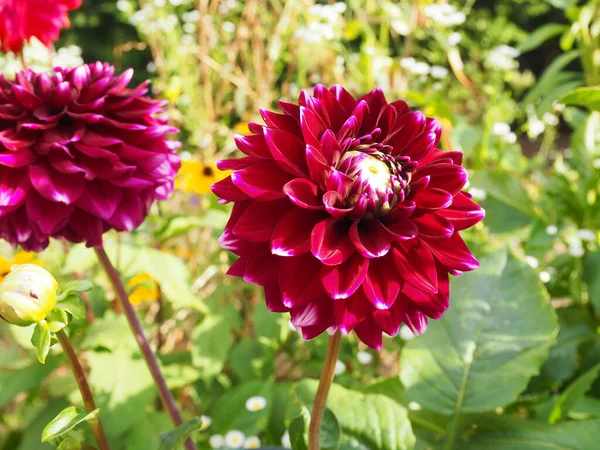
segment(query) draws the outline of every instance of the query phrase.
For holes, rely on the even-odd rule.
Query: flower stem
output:
[[[330,337],[325,361],[321,375],[312,410],[311,419],[309,427],[308,446],[308,450],[319,450],[319,443],[321,424],[326,405],[328,395],[335,373],[335,368],[339,352],[341,340],[341,334],[339,330]]]
[[[168,388],[164,377],[161,371],[156,358],[144,333],[140,322],[130,301],[120,277],[105,251],[102,247],[95,249],[99,260],[109,278],[114,289],[118,301],[127,319],[157,387],[162,403],[168,411],[173,423],[177,427],[184,423],[176,403],[171,393]],[[187,450],[197,450],[196,444],[189,438],[185,442],[185,446]]]
[[[55,334],[66,355],[73,372],[83,400],[86,411],[90,413],[97,409],[95,403],[92,392],[86,378],[85,373],[70,342],[70,341],[64,330],[60,330]],[[89,422],[96,440],[99,446],[100,450],[110,450],[110,448],[99,417],[89,420]]]

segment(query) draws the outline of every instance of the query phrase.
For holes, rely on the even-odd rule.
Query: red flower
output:
[[[381,90],[375,90],[357,100],[340,86],[328,89],[317,85],[312,96],[302,91],[297,105],[280,101],[281,114],[260,110],[266,126],[250,124],[251,136],[236,136],[237,147],[248,157],[220,162],[218,168],[236,170],[231,176],[213,186],[213,191],[225,202],[235,202],[232,215],[220,240],[221,246],[240,256],[228,273],[243,277],[246,281],[264,286],[267,305],[271,311],[291,313],[292,322],[308,340],[327,330],[339,329],[346,334],[354,330],[362,341],[377,350],[382,345],[382,332],[396,336],[403,321],[417,334],[425,330],[428,316],[437,320],[449,306],[448,272],[455,275],[477,268],[478,264],[459,235],[459,231],[470,227],[484,218],[484,211],[461,191],[467,179],[460,152],[448,152],[437,149],[441,131],[440,122],[409,108],[403,100],[388,104]]]
[[[0,49],[4,52],[11,51],[15,53],[20,53],[25,42],[35,37],[48,47],[58,39],[61,29],[70,27],[68,11],[79,8],[83,0],[0,0]]]
[[[72,242],[86,242],[88,246],[102,246],[102,234],[108,230],[131,231],[142,223],[154,201],[167,198],[173,190],[175,176],[181,162],[175,151],[180,144],[167,139],[166,134],[177,130],[167,125],[162,102],[146,97],[148,81],[133,89],[126,88],[134,71],[129,70],[118,76],[114,76],[114,68],[107,64],[96,63],[75,68],[55,68],[52,73],[37,74],[29,70],[17,74],[13,81],[0,76],[0,237],[27,250],[40,251],[48,245],[49,237],[63,237]]]

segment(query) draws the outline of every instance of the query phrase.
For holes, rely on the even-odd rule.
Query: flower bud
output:
[[[0,284],[0,318],[11,324],[24,327],[42,321],[56,307],[58,285],[53,276],[46,270],[36,265],[30,264],[12,266],[11,271]]]

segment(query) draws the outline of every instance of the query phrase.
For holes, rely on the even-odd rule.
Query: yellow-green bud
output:
[[[12,266],[11,271],[0,284],[0,318],[11,324],[25,327],[41,321],[55,308],[57,301],[58,284],[52,275],[40,266],[30,264]]]

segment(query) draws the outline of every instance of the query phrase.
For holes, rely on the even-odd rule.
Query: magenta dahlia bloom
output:
[[[438,319],[449,306],[449,273],[457,275],[479,266],[458,232],[470,227],[484,218],[484,212],[462,189],[467,179],[460,152],[437,150],[441,129],[440,122],[410,109],[404,101],[388,103],[382,91],[377,89],[357,100],[339,85],[329,89],[317,85],[313,96],[303,91],[297,105],[279,102],[283,114],[260,110],[266,125],[249,124],[252,136],[236,136],[237,147],[248,157],[219,162],[219,169],[236,171],[230,176],[212,187],[222,202],[235,202],[231,217],[220,240],[221,246],[240,256],[228,272],[264,287],[267,305],[271,311],[291,313],[292,322],[306,340],[337,328],[347,335],[352,329],[365,344],[377,349],[382,346],[382,332],[396,336],[403,321],[416,333],[424,332],[428,317]]]
[[[115,77],[113,66],[98,63],[74,68],[56,68],[50,73],[20,72],[13,81],[0,76],[0,237],[27,250],[40,251],[48,245],[49,237],[62,237],[72,242],[85,242],[89,246],[102,246],[102,234],[108,230],[131,231],[142,223],[154,201],[167,198],[173,190],[175,175],[181,162],[175,151],[180,144],[170,140],[165,135],[178,130],[167,125],[162,102],[146,97],[148,81],[133,89],[126,88],[133,73],[131,69]]]
[[[4,52],[11,51],[15,53],[21,53],[24,43],[35,37],[48,46],[58,39],[61,29],[70,27],[68,15],[69,10],[77,9],[81,6],[82,0],[0,0],[0,49]]]

